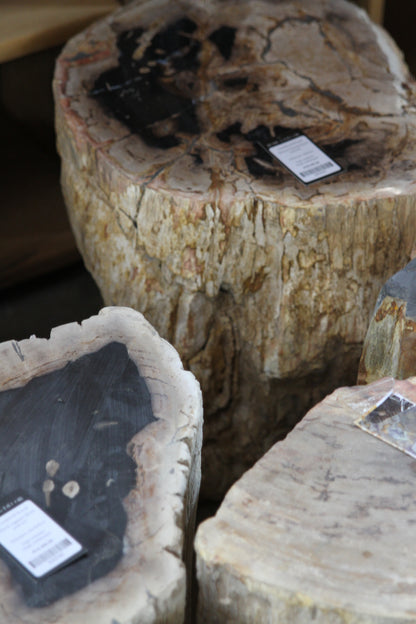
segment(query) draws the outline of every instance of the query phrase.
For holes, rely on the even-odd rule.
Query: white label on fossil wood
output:
[[[62,567],[85,552],[81,544],[59,525],[47,514],[32,501],[27,499],[23,496],[19,495],[0,506],[0,544],[22,566],[35,578],[40,578]]]
[[[415,458],[416,458],[416,404],[398,393],[391,393],[384,401],[379,404],[369,413],[355,421],[355,424],[365,431],[392,446]]]
[[[268,151],[278,160],[294,175],[305,184],[309,184],[323,178],[340,172],[343,168],[331,158],[311,140],[306,135],[300,134],[277,143],[273,144],[267,146]]]

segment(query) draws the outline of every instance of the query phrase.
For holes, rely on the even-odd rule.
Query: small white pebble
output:
[[[42,489],[43,492],[45,496],[45,502],[47,507],[51,506],[50,505],[50,496],[51,492],[55,489],[55,485],[53,481],[50,479],[46,479],[43,484]]]
[[[131,549],[130,544],[126,536],[124,536],[123,539],[123,555],[126,555]]]
[[[62,487],[62,491],[64,495],[70,498],[74,498],[79,492],[80,488],[79,484],[75,481],[69,481]]]
[[[47,472],[48,476],[53,477],[54,477],[58,470],[60,466],[60,465],[56,460],[52,459],[47,462],[45,467]]]

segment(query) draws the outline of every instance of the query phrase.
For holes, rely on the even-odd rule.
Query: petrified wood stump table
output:
[[[77,243],[107,303],[137,307],[178,350],[185,364],[202,383],[206,420],[203,468],[205,495],[218,496],[323,396],[342,383],[353,383],[368,319],[383,281],[409,260],[416,224],[416,126],[414,84],[393,41],[358,8],[344,0],[270,1],[264,0],[154,1],[133,3],[69,41],[58,60],[54,83],[58,145],[62,160],[62,185]],[[281,166],[263,146],[302,130],[345,168],[341,173],[305,186]]]
[[[353,424],[355,419],[371,411],[391,390],[416,401],[416,377],[410,381],[398,381],[388,378],[367,386],[339,389],[311,410],[283,442],[278,443],[231,488],[215,517],[200,525],[196,537],[197,565],[199,584],[199,622],[237,624],[296,624],[314,622],[336,624],[404,624],[416,621],[416,553],[412,545],[416,538],[416,500],[414,494],[416,463],[414,459],[364,432]]]
[[[381,290],[367,332],[359,365],[358,378],[358,383],[368,383],[385,376],[392,376],[401,379],[416,375],[416,257],[405,267],[390,278]]]
[[[104,308],[97,317],[53,329],[50,340],[34,339],[0,344],[0,409],[1,513],[8,507],[11,494],[18,490],[49,514],[87,550],[87,555],[44,577],[35,578],[13,560],[6,550],[0,554],[0,585],[1,621],[26,624],[72,624],[183,623],[185,615],[186,567],[191,561],[195,509],[199,490],[202,423],[201,392],[192,374],[184,371],[177,353],[163,340],[139,313],[127,308]],[[56,558],[69,547],[68,538],[55,542],[28,531],[28,544],[34,552],[29,559],[28,569],[35,575],[46,564],[54,566]],[[5,546],[4,516],[0,516],[0,543]]]

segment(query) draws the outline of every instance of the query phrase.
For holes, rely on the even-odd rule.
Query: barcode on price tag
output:
[[[0,504],[0,544],[11,556],[33,576],[39,579],[64,566],[85,553],[84,549],[80,543],[31,500],[19,493]]]
[[[279,142],[267,145],[267,150],[296,177],[306,185],[326,177],[341,172],[342,168],[338,163],[331,158],[311,140],[305,134],[299,134],[285,139]]]

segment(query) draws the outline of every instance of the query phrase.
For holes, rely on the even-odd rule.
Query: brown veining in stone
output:
[[[306,624],[312,621],[339,624],[402,624],[414,622],[416,617],[416,557],[411,545],[416,536],[414,484],[415,462],[410,457],[364,432],[354,425],[354,421],[376,407],[392,390],[414,401],[416,397],[416,377],[403,382],[387,378],[367,386],[339,389],[312,409],[283,442],[278,443],[230,489],[216,515],[200,525],[196,537],[197,566],[199,585],[198,624],[249,624],[253,622],[278,622],[282,624]]]
[[[131,3],[70,41],[58,60],[54,84],[58,141],[62,161],[62,185],[77,243],[107,302],[128,305],[141,310],[164,337],[176,345],[186,365],[200,375],[207,408],[214,416],[206,422],[207,440],[214,440],[219,420],[234,433],[234,449],[222,447],[224,462],[233,466],[227,485],[219,452],[206,448],[206,462],[220,461],[213,470],[220,480],[208,488],[214,497],[264,451],[266,442],[282,425],[293,417],[285,411],[296,407],[298,419],[312,403],[334,387],[354,380],[359,352],[378,290],[387,277],[409,260],[416,230],[415,191],[416,122],[414,84],[394,43],[359,10],[344,0],[297,0],[276,3],[268,0],[195,2],[156,0]],[[275,162],[258,144],[288,129],[304,131],[343,165],[344,173],[305,187]],[[235,353],[226,358],[222,381],[215,372],[217,348],[224,331],[222,318],[231,324]],[[297,379],[292,397],[287,397],[287,381]],[[221,397],[232,387],[230,398],[215,400],[216,386]],[[315,387],[302,386],[313,377]],[[127,78],[117,83],[121,70]]]

